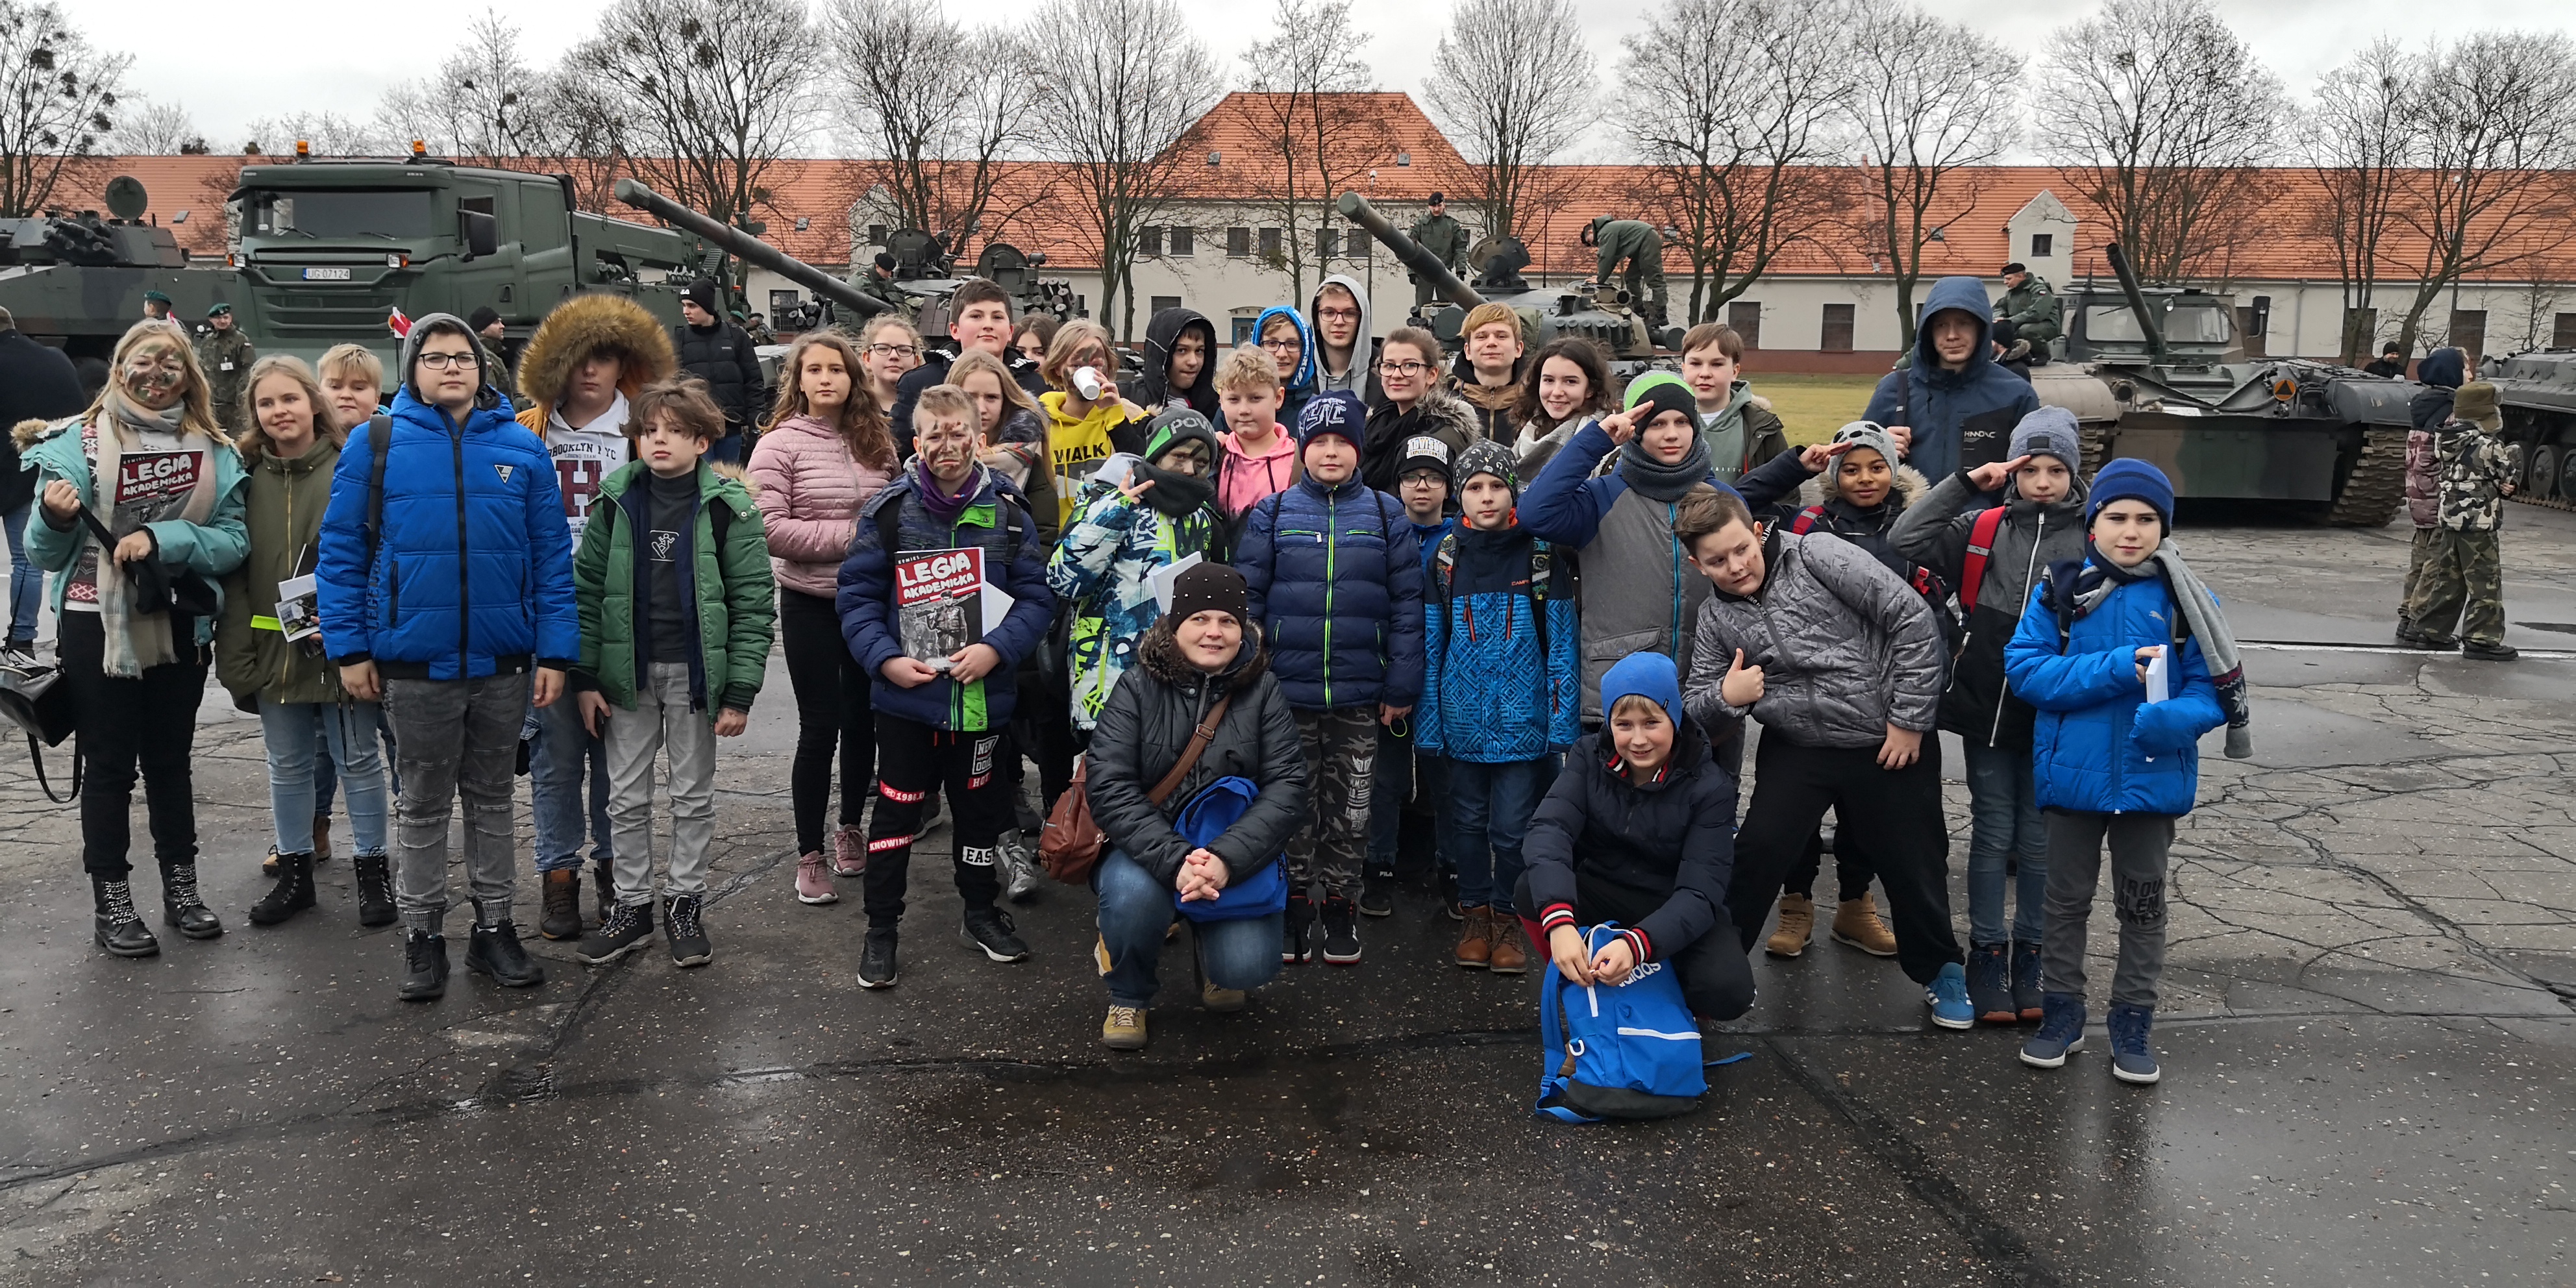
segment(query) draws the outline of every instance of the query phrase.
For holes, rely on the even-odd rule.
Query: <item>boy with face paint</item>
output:
[[[1958,591],[1967,628],[1940,711],[1940,726],[1959,735],[1965,750],[1972,823],[1967,887],[1970,905],[1969,990],[1981,1020],[1995,1023],[2038,1022],[2042,1012],[2041,945],[2048,866],[2046,833],[2032,776],[2033,709],[2005,683],[2004,651],[2046,569],[2084,556],[2086,547],[2080,430],[2072,413],[2045,406],[2023,418],[2011,440],[2009,460],[1953,473],[1897,519],[1887,538],[1904,557],[1922,562]],[[2007,924],[2007,863],[2017,863],[2018,877],[2010,883],[2014,913]],[[1971,587],[1971,560],[1979,567]]]

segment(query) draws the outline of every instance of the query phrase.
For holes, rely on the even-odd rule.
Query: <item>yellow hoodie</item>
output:
[[[1121,449],[1113,440],[1113,431],[1123,430],[1131,423],[1146,420],[1144,409],[1123,401],[1094,404],[1087,415],[1076,419],[1063,410],[1068,394],[1058,390],[1041,394],[1038,399],[1048,418],[1048,448],[1053,467],[1059,531],[1081,510],[1080,485],[1094,475],[1109,456]],[[1121,436],[1133,437],[1135,430]]]

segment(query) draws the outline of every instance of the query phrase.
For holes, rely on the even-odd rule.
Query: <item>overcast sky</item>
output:
[[[344,0],[265,0],[216,15],[195,0],[60,0],[93,41],[135,55],[129,84],[152,98],[182,104],[218,149],[237,147],[252,120],[310,110],[366,119],[388,83],[426,75],[457,43],[480,7],[475,0],[348,5]],[[2238,32],[2266,57],[2294,94],[2302,96],[2318,74],[2383,33],[2417,44],[2429,37],[2425,13],[2446,15],[2452,36],[2486,27],[2551,26],[2576,32],[2576,5],[2507,0],[2450,0],[2433,8],[2403,0],[2219,0],[2219,8]],[[1418,94],[1449,5],[1355,5],[1370,40],[1365,53],[1381,88]],[[1931,9],[1981,29],[2037,61],[2055,24],[2092,11],[2060,0],[1931,0]],[[592,32],[608,0],[497,5],[520,29],[527,58],[540,66]],[[1240,75],[1239,51],[1266,33],[1267,17],[1261,0],[1182,0],[1201,36],[1219,56],[1232,84]],[[1617,60],[1620,39],[1639,27],[1650,0],[1586,0],[1590,45],[1605,73]],[[950,3],[950,11],[969,15],[981,7]]]

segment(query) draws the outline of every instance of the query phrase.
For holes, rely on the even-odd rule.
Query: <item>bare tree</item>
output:
[[[122,78],[132,58],[94,48],[51,1],[0,0],[0,218],[34,214],[50,202],[68,168],[95,154],[116,124]]]
[[[1317,235],[1338,230],[1341,222],[1330,204],[1388,153],[1386,122],[1359,93],[1372,87],[1367,68],[1356,55],[1368,38],[1353,27],[1349,0],[1276,0],[1273,35],[1254,43],[1243,56],[1250,93],[1239,102],[1242,117],[1254,135],[1264,163],[1256,169],[1255,202],[1283,233],[1277,264],[1290,277],[1290,300],[1305,300],[1309,265],[1320,282],[1333,256]]]
[[[2259,212],[2268,188],[2258,166],[2281,134],[2291,111],[2278,81],[2218,16],[2210,0],[2108,0],[2097,17],[2060,29],[2052,38],[2034,106],[2042,153],[2104,213],[2111,235],[2150,282],[2175,282],[2202,272],[2260,232]]]
[[[1044,155],[1065,165],[1064,200],[1081,208],[1084,231],[1097,245],[1102,283],[1100,317],[1117,316],[1120,335],[1134,335],[1134,268],[1139,232],[1183,195],[1194,164],[1198,126],[1213,98],[1218,75],[1214,59],[1191,32],[1176,0],[1050,0],[1033,16],[1029,30],[1048,103],[1038,129]]]
[[[2345,364],[2361,362],[2375,343],[2375,291],[2383,269],[2384,245],[2409,186],[2407,171],[2420,143],[2423,61],[2383,37],[2319,79],[2314,105],[2300,116],[2299,140],[2323,197],[2314,207],[2309,230],[2331,245],[2341,286],[2343,312],[2338,351]]]
[[[1896,288],[1895,306],[1905,350],[1913,348],[1916,326],[1915,291],[1921,275],[1923,249],[1936,233],[1974,213],[1983,184],[1977,168],[1994,164],[2019,137],[2022,59],[2005,46],[1958,23],[1934,16],[1907,0],[1866,0],[1854,26],[1855,83],[1846,103],[1862,154],[1861,179],[1868,192],[1864,203]]]
[[[541,158],[572,178],[576,208],[599,213],[617,213],[628,209],[612,201],[613,182],[629,168],[629,128],[620,99],[568,60],[566,65],[539,76],[523,94],[517,137],[527,156]]]
[[[848,164],[844,185],[851,195],[879,191],[896,223],[940,233],[952,253],[962,254],[969,236],[997,237],[1007,220],[995,206],[1007,159],[1030,146],[1040,105],[1039,79],[1023,39],[1005,30],[971,31],[931,8],[896,0],[832,0],[822,22],[841,71],[838,120],[844,143],[862,159]]]
[[[812,116],[807,74],[815,60],[815,36],[800,0],[619,0],[602,19],[602,33],[567,55],[566,68],[615,108],[609,115],[623,121],[631,165],[643,179],[668,196],[721,222],[746,222],[771,199],[765,182],[776,163],[802,141],[802,130]]]
[[[331,112],[299,112],[253,120],[248,129],[249,136],[243,150],[246,154],[291,155],[297,142],[309,143],[314,154],[324,156],[350,156],[388,154],[394,150],[391,138],[374,121],[359,121]]]
[[[1551,180],[1543,168],[1588,128],[1596,117],[1596,62],[1585,45],[1582,25],[1574,0],[1460,0],[1433,54],[1432,74],[1424,83],[1425,104],[1468,160],[1471,203],[1489,236],[1510,235],[1539,206],[1538,193]]]
[[[2428,310],[2462,279],[2545,260],[2569,245],[2576,210],[2576,43],[2559,33],[2491,32],[2471,36],[2434,57],[2423,80],[2421,165],[2406,174],[2407,190],[2397,202],[2398,219],[2424,243],[2414,274],[2420,282],[2398,335],[2410,352]]]
[[[1783,248],[1811,236],[1846,210],[1850,193],[1842,175],[1826,164],[1845,154],[1855,7],[1846,0],[1666,0],[1640,33],[1623,41],[1621,124],[1650,169],[1649,190],[1692,262],[1690,322],[1707,318],[1758,280]]]
[[[114,126],[106,139],[106,150],[117,155],[140,156],[200,155],[210,151],[204,137],[185,108],[175,103],[150,101],[136,95],[123,100]]]

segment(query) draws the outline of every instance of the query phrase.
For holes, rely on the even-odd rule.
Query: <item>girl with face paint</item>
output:
[[[198,894],[190,766],[196,710],[203,694],[215,619],[178,610],[139,592],[137,571],[156,564],[163,583],[211,593],[211,582],[241,565],[247,549],[243,465],[215,416],[208,383],[183,332],[168,322],[146,321],[128,331],[112,354],[110,382],[83,414],[49,424],[30,422],[16,433],[21,455],[39,473],[41,522],[26,536],[30,560],[54,575],[49,589],[58,617],[58,657],[73,698],[87,771],[81,795],[85,865],[93,885],[96,942],[114,956],[152,956],[159,945],[136,910],[128,883],[129,805],[139,771],[147,795],[152,843],[161,871],[165,922],[191,940],[216,937],[224,927]]]

